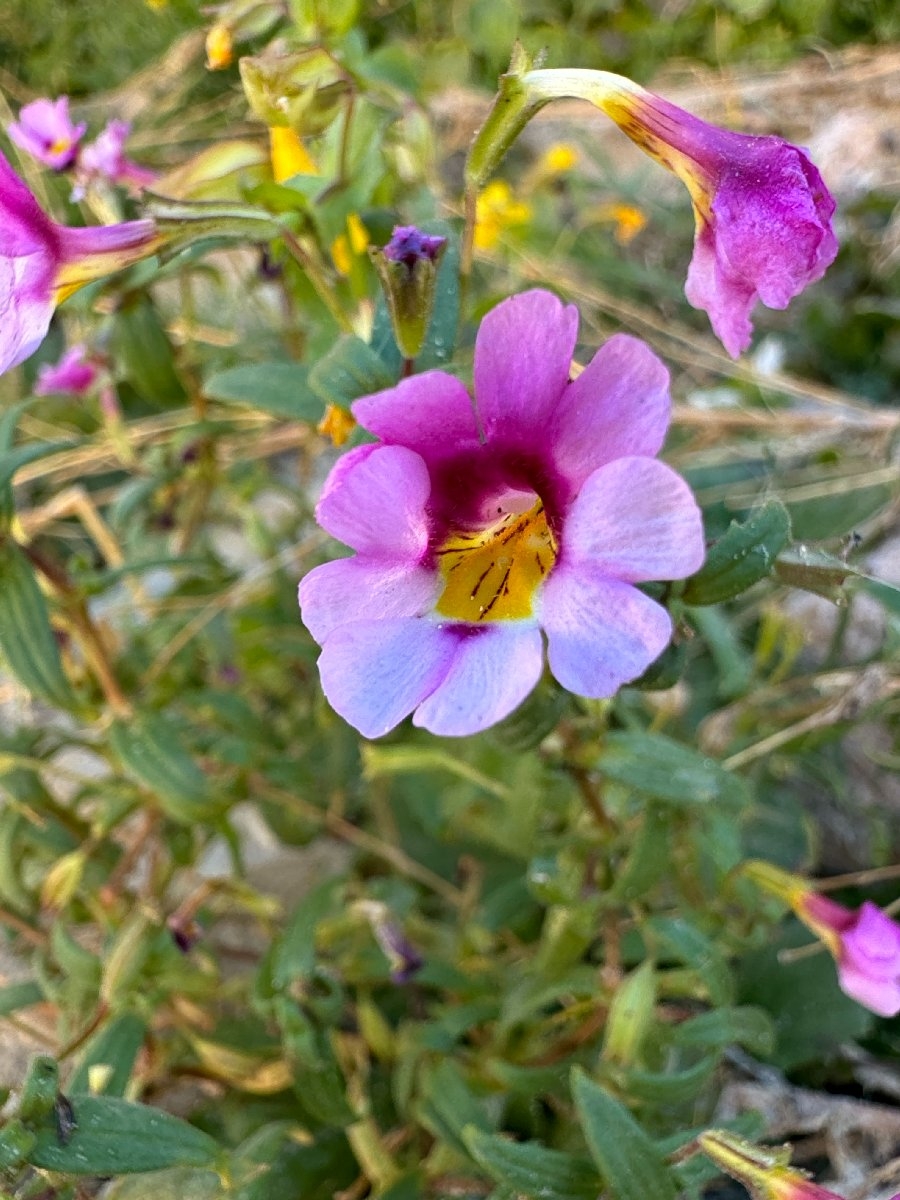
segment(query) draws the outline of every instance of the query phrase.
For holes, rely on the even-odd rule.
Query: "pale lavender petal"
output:
[[[68,97],[63,96],[54,101],[40,99],[26,105],[20,110],[18,122],[11,123],[7,130],[11,140],[42,163],[58,170],[67,167],[76,156],[78,142],[86,129],[86,124],[75,125],[71,120],[68,109]]]
[[[672,630],[670,616],[660,605],[629,584],[606,578],[598,571],[587,566],[558,566],[545,582],[542,594],[542,624],[548,637],[548,660],[553,675],[563,687],[579,695],[595,698],[612,696],[622,685],[640,676],[668,645]]]
[[[431,490],[430,478],[425,464],[419,455],[401,446],[358,447],[367,453],[356,458],[348,465],[345,458],[337,464],[338,482],[330,477],[316,509],[316,520],[334,537],[361,553],[387,560],[414,563],[424,554],[428,543],[428,523],[425,509]]]
[[[865,902],[856,914],[852,925],[842,933],[838,963],[839,982],[842,989],[865,1006],[884,1016],[892,1016],[900,1012],[900,926],[871,902]]]
[[[17,365],[29,357],[39,346],[47,334],[54,307],[51,297],[46,261],[38,254],[9,259],[4,257],[0,249],[0,373]]]
[[[440,371],[428,371],[401,381],[396,387],[357,400],[352,406],[353,415],[364,428],[387,443],[405,446],[417,452],[429,464],[478,444],[478,434],[472,401],[464,385],[452,376]]]
[[[426,620],[411,618],[365,621],[339,626],[327,638],[318,662],[323,690],[332,707],[365,737],[375,738],[385,735],[422,703],[441,684],[457,653],[457,641],[440,627]]]
[[[539,628],[522,623],[498,622],[470,629],[464,627],[454,632],[458,640],[458,648],[453,662],[439,686],[415,711],[412,723],[440,736],[464,736],[481,731],[501,720],[520,704],[536,685],[542,672],[542,643]]]
[[[701,513],[687,484],[669,467],[651,458],[621,458],[601,467],[587,479],[566,519],[561,536],[561,554],[566,564],[587,562],[603,576],[630,582],[677,579],[690,575],[701,566],[705,553]]]
[[[304,622],[314,638],[321,644],[341,624],[368,619],[414,617],[430,611],[436,599],[439,583],[436,573],[425,568],[391,564],[381,560],[373,561],[354,557],[330,562],[311,570],[299,584],[299,599]]]
[[[737,358],[750,344],[752,333],[750,314],[757,300],[755,285],[737,275],[717,257],[717,249],[712,230],[698,217],[697,236],[685,286],[685,294],[692,305],[707,312],[713,329],[731,356]]]
[[[536,441],[539,448],[546,442],[546,428],[567,383],[578,330],[578,312],[574,305],[564,306],[560,300],[549,292],[537,289],[509,297],[489,312],[482,321],[476,339],[474,362],[475,399],[481,424],[489,442],[495,438],[517,444]]]
[[[892,979],[882,979],[871,976],[850,963],[838,963],[838,979],[841,990],[852,999],[880,1016],[892,1017],[900,1013],[900,978]]]
[[[570,485],[576,490],[595,469],[614,459],[625,456],[656,456],[664,441],[670,417],[669,374],[663,363],[644,342],[625,334],[616,334],[604,344],[578,378],[568,384],[560,399],[547,435],[555,463]]]

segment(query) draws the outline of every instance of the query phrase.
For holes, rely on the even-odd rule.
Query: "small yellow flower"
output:
[[[212,70],[220,70],[228,67],[233,62],[233,44],[230,26],[222,22],[216,22],[208,31],[206,41],[207,69]]]
[[[530,205],[515,198],[509,185],[504,181],[493,181],[477,196],[476,209],[476,222],[474,236],[474,245],[480,249],[489,249],[495,246],[503,233],[512,226],[525,224],[533,217]]]
[[[598,207],[593,214],[598,221],[614,223],[614,236],[617,242],[626,246],[639,233],[644,229],[647,223],[647,217],[638,207],[624,203],[608,203]]]
[[[305,145],[294,130],[286,126],[273,126],[269,128],[270,142],[270,152],[273,176],[276,183],[282,183],[298,174],[311,175],[319,175],[318,167],[306,149]]]
[[[351,273],[354,259],[365,252],[371,237],[357,214],[351,214],[346,221],[347,232],[335,238],[330,248],[332,257],[335,267],[340,274],[346,276]]]
[[[539,170],[542,175],[558,175],[572,170],[580,161],[581,156],[577,147],[568,143],[555,143],[548,148],[543,155],[538,165]]]
[[[356,425],[356,421],[348,410],[342,407],[329,403],[322,419],[317,426],[317,432],[330,438],[334,446],[339,448],[344,445]]]

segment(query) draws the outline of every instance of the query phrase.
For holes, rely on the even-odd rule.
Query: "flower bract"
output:
[[[73,228],[57,224],[41,209],[31,192],[0,154],[0,374],[33,354],[45,337],[55,306],[84,283],[111,273],[154,253],[160,240],[153,220],[141,220],[101,227]]]
[[[322,648],[319,665],[323,688],[333,707],[367,737],[382,736],[412,712],[414,723],[440,735],[465,735],[484,729],[509,714],[535,686],[543,669],[542,630],[547,639],[549,668],[562,686],[584,697],[607,697],[642,673],[669,642],[673,628],[667,611],[635,585],[644,581],[683,578],[697,569],[705,556],[700,513],[685,481],[656,458],[666,434],[670,408],[667,370],[645,344],[624,334],[610,338],[575,381],[569,379],[579,314],[546,291],[535,290],[505,300],[486,316],[477,335],[474,365],[474,402],[459,379],[431,370],[354,404],[354,415],[380,442],[351,449],[331,470],[316,510],[319,523],[356,553],[312,570],[299,585],[303,619]]]
[[[87,127],[84,123],[74,124],[69,114],[69,100],[67,96],[62,96],[53,101],[43,98],[25,105],[20,111],[18,121],[10,124],[7,130],[10,139],[20,148],[45,165],[60,171],[72,164],[76,156],[78,144]]]

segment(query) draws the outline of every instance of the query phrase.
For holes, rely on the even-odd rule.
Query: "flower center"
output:
[[[437,550],[440,573],[444,581],[444,588],[436,606],[437,613],[454,620],[473,623],[527,618],[532,616],[534,596],[542,581],[554,565],[557,555],[557,544],[548,524],[543,503],[539,499],[526,511],[507,511],[496,522],[478,531],[452,533]]]

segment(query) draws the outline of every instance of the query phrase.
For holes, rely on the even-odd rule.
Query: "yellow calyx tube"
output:
[[[480,531],[450,535],[437,552],[444,588],[436,606],[437,613],[453,620],[470,623],[531,618],[536,591],[556,561],[557,546],[546,517],[543,503],[539,500],[526,512],[508,513],[495,523]]]

